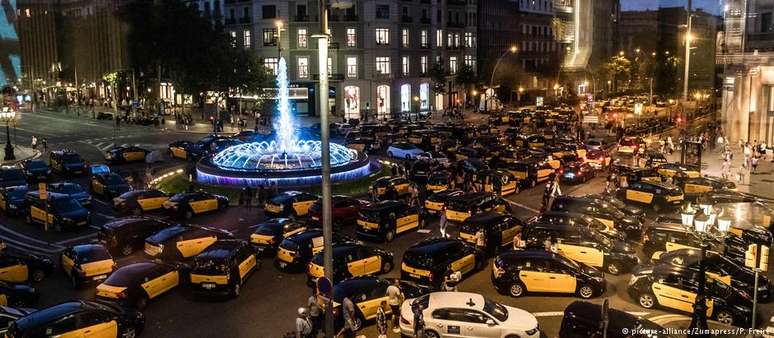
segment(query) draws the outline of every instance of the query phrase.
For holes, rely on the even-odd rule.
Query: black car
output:
[[[431,214],[436,214],[441,212],[445,207],[447,201],[452,197],[462,195],[466,193],[461,190],[455,189],[444,189],[434,193],[426,198],[424,207],[426,211]]]
[[[730,180],[717,177],[706,176],[698,177],[690,177],[685,174],[679,173],[672,177],[673,183],[682,189],[687,197],[691,198],[695,198],[704,193],[713,191],[732,190],[736,189],[736,184]]]
[[[131,190],[132,189],[121,175],[114,173],[102,173],[93,176],[90,182],[90,189],[93,194],[104,197],[109,200]]]
[[[28,180],[32,182],[46,181],[51,174],[52,170],[50,166],[42,159],[30,159],[22,162],[23,171]]]
[[[578,227],[582,227],[594,230],[611,239],[620,240],[626,240],[626,235],[622,232],[608,227],[594,217],[584,214],[572,212],[560,211],[548,211],[538,216],[528,223],[547,224],[560,224],[573,225]]]
[[[92,198],[88,191],[79,184],[74,182],[58,182],[56,183],[52,183],[47,186],[47,190],[52,193],[56,193],[66,195],[78,201],[81,205],[85,207],[90,207]]]
[[[421,209],[417,206],[410,206],[403,201],[388,200],[374,203],[373,203],[361,210],[358,216],[356,233],[358,237],[378,241],[385,241],[389,242],[393,240],[395,236],[410,230],[421,228],[425,221]]]
[[[257,254],[274,254],[281,241],[285,238],[308,229],[306,224],[297,220],[285,218],[272,218],[254,226],[255,230],[250,236],[250,243],[255,247]]]
[[[39,292],[34,287],[23,284],[12,284],[4,282],[0,282],[0,305],[4,306],[23,307],[33,306],[37,301],[39,297]]]
[[[197,255],[219,240],[224,239],[233,239],[233,235],[225,230],[199,226],[189,225],[177,225],[165,228],[145,239],[144,251],[148,256],[158,258],[167,261],[179,261],[187,259]]]
[[[31,308],[17,308],[6,306],[0,306],[0,334],[4,334],[8,329],[12,323],[21,318],[28,315],[38,310]]]
[[[20,186],[8,187],[4,189],[0,189],[0,208],[9,216],[24,215],[27,211],[27,206],[26,195],[28,191],[28,185],[22,185]]]
[[[55,172],[61,175],[78,175],[83,174],[86,170],[86,163],[80,155],[70,150],[57,150],[50,153],[49,160],[51,167]]]
[[[251,274],[258,269],[260,263],[257,259],[253,248],[244,240],[219,240],[195,257],[190,276],[190,284],[194,291],[201,294],[211,294],[239,296],[241,288]]]
[[[214,152],[214,148],[213,144],[219,140],[228,139],[228,137],[220,135],[209,135],[193,143],[188,144],[185,149],[187,154],[187,158],[193,160],[197,160],[210,154]]]
[[[476,236],[479,231],[483,231],[485,244],[485,251],[488,255],[492,255],[512,245],[515,234],[520,233],[525,224],[521,219],[509,214],[490,211],[472,216],[465,220],[461,225],[459,229],[458,237],[472,245],[476,245]]]
[[[634,272],[628,284],[627,292],[631,298],[641,306],[648,309],[658,306],[686,313],[693,313],[699,287],[699,279],[705,278],[704,296],[707,302],[707,317],[727,325],[733,325],[743,327],[750,327],[752,319],[753,304],[751,295],[741,290],[728,285],[707,275],[703,277],[693,269],[672,265],[658,265],[651,268],[644,268]]]
[[[513,297],[521,297],[528,293],[576,294],[582,298],[586,299],[603,294],[606,290],[606,283],[604,273],[585,264],[576,262],[561,255],[543,250],[517,250],[502,253],[494,259],[493,268],[491,279],[496,290],[502,294],[507,294]]]
[[[557,196],[550,209],[554,211],[562,211],[580,213],[593,217],[601,222],[610,229],[614,229],[625,234],[628,239],[640,239],[642,230],[642,223],[640,219],[635,217],[629,216],[608,202],[591,197]]]
[[[136,146],[130,146],[126,147],[120,146],[109,149],[104,155],[105,159],[110,162],[120,162],[124,163],[129,162],[144,161],[149,151]]]
[[[127,217],[114,220],[104,224],[101,226],[97,235],[98,240],[112,253],[127,256],[134,252],[137,249],[142,249],[146,238],[162,230],[172,226],[173,224],[157,218],[138,217]]]
[[[275,262],[276,266],[282,270],[297,270],[305,268],[314,255],[323,250],[323,231],[320,229],[308,229],[287,237],[281,242],[277,248],[277,253]],[[349,239],[334,232],[333,239],[334,243],[349,241]]]
[[[27,337],[65,337],[70,336],[79,337],[94,329],[95,337],[111,337],[111,333],[115,333],[115,337],[137,337],[144,327],[145,318],[141,312],[113,305],[90,301],[78,300],[63,303],[34,312],[17,320],[11,325],[6,333],[6,337],[22,338]]]
[[[449,271],[458,272],[464,275],[477,271],[484,267],[485,259],[484,253],[466,242],[459,239],[441,238],[432,237],[421,241],[407,249],[404,253],[401,266],[401,280],[408,280],[431,288],[438,289]]]
[[[187,275],[181,269],[182,265],[159,262],[146,262],[134,263],[120,267],[116,270],[102,283],[96,287],[96,299],[102,302],[110,302],[129,307],[133,307],[141,310],[146,306],[148,301],[157,297],[177,287],[187,279]]]
[[[23,185],[27,184],[27,180],[25,175],[22,169],[11,167],[2,167],[0,170],[0,188]]]
[[[608,203],[622,212],[627,215],[639,219],[641,222],[645,216],[644,210],[638,206],[628,205],[614,196],[610,194],[592,194],[586,196],[588,197],[595,198],[603,201]]]
[[[633,315],[621,310],[609,308],[607,312],[607,326],[603,333],[602,316],[602,306],[584,301],[575,301],[565,308],[559,333],[559,338],[577,338],[600,337],[605,336],[611,338],[653,338],[657,337],[666,338],[676,338],[671,335],[666,334],[664,328],[657,324],[649,320]]]
[[[25,197],[27,202],[28,208],[26,215],[26,222],[29,224],[37,223],[58,231],[69,229],[80,229],[88,227],[91,222],[91,213],[86,209],[76,200],[69,196],[55,193],[48,193],[46,200],[41,199],[38,191],[29,191]]]
[[[754,294],[755,278],[755,272],[741,264],[713,251],[707,251],[702,259],[700,250],[692,249],[678,249],[672,251],[663,253],[655,262],[656,265],[661,264],[675,265],[690,268],[699,271],[699,261],[702,260],[706,270],[706,274],[711,277],[722,282],[738,289],[746,291],[750,295]],[[774,290],[770,280],[764,275],[759,275],[758,284],[758,300],[765,303],[772,300],[772,293]]]
[[[570,162],[563,167],[560,171],[560,178],[562,182],[573,183],[584,183],[595,176],[595,171],[589,163],[583,162]]]
[[[333,248],[333,284],[337,283],[342,280],[349,278],[362,276],[382,274],[390,272],[394,265],[393,254],[377,247],[363,245],[355,243],[337,243]],[[324,262],[324,250],[314,256],[308,265],[307,273],[309,285],[314,285],[317,279],[325,275]]]

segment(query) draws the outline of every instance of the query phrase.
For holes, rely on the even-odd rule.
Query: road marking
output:
[[[523,204],[518,203],[511,200],[507,200],[510,204],[535,213],[540,213],[540,210],[535,209],[530,207]]]
[[[647,318],[651,321],[662,326],[663,326],[668,323],[681,320],[690,319],[690,317],[684,315],[672,314],[667,314],[665,315],[661,315],[650,318]]]
[[[0,229],[24,240],[34,243],[46,245],[51,245],[51,243],[34,238],[10,229],[10,228],[0,225]]]
[[[551,311],[547,312],[541,312],[531,313],[536,317],[549,317],[564,316],[564,312],[562,311]],[[651,312],[645,312],[627,311],[629,314],[640,317],[643,317],[649,314]]]
[[[20,249],[50,254],[57,254],[65,248],[61,246],[56,244],[49,245],[54,249],[48,249],[31,245],[27,243],[21,242],[13,239],[7,238],[2,238],[3,242],[7,243],[11,247],[17,247],[15,248]]]
[[[415,232],[419,233],[429,233],[432,231],[429,229],[420,229]]]

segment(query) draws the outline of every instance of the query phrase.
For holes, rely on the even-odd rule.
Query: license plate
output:
[[[216,285],[213,283],[202,283],[202,287],[206,289],[214,289]]]
[[[287,263],[285,262],[280,262],[278,263],[280,267],[281,268],[285,268],[287,267]]]
[[[93,280],[103,280],[107,278],[107,275],[101,275],[93,277]]]
[[[314,217],[313,215],[312,220],[317,221],[319,220],[319,218],[315,216]]]
[[[84,225],[88,222],[84,221],[80,221],[82,222],[78,222],[77,225]]]

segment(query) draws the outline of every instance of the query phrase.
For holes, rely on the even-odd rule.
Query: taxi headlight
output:
[[[13,204],[10,204],[8,205],[9,209],[17,209],[17,206]]]

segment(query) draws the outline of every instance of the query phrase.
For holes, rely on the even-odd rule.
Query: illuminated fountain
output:
[[[276,135],[274,140],[244,143],[229,147],[218,153],[214,157],[202,159],[197,165],[197,181],[208,184],[249,186],[301,186],[321,183],[321,142],[317,140],[309,140],[299,139],[296,124],[290,111],[286,61],[282,57],[279,62],[277,79],[278,91],[278,115],[273,124]],[[330,143],[331,178],[333,182],[350,180],[368,175],[371,171],[371,165],[365,154],[338,144]]]

